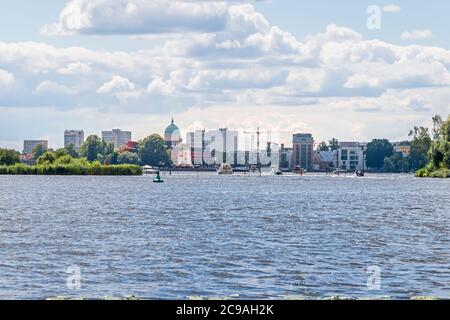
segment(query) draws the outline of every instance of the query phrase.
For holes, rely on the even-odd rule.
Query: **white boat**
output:
[[[364,170],[357,169],[359,170],[356,170],[354,174],[356,175],[354,176],[360,177],[364,177],[365,175],[365,174]]]
[[[221,165],[217,171],[219,175],[228,174],[233,174],[233,169],[231,165],[226,163],[225,163]]]
[[[284,174],[283,173],[281,169],[272,168],[272,174],[279,176]]]
[[[151,166],[145,165],[147,166],[143,166],[143,174],[147,175],[151,175],[156,174],[158,173],[158,169],[154,168]]]

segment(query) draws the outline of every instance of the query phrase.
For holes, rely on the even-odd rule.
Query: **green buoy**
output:
[[[160,172],[158,169],[157,174],[156,178],[152,181],[155,183],[162,183],[165,181],[161,178],[160,173]]]

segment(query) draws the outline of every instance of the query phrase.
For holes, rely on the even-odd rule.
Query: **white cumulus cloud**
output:
[[[384,6],[383,6],[382,10],[384,11],[382,12],[395,13],[396,13],[401,11],[401,7],[399,5],[393,4],[389,4]]]
[[[14,84],[15,82],[15,75],[5,70],[0,69],[0,85],[5,86],[10,86]]]
[[[51,81],[43,81],[37,85],[34,91],[34,93],[40,95],[47,94],[62,95],[60,94],[67,95],[71,95],[76,93],[77,92],[73,89],[68,87],[68,86]]]
[[[144,0],[70,0],[60,14],[59,21],[54,24],[44,26],[40,31],[47,34],[66,34],[70,33],[91,34],[134,34],[161,33],[181,31],[192,31],[213,32],[223,29],[227,23],[229,5],[222,1],[194,1],[172,0],[154,0],[150,1]]]
[[[136,88],[135,84],[133,83],[128,79],[124,77],[118,76],[114,76],[111,80],[103,84],[97,91],[97,93],[102,93],[100,94],[109,93],[127,92],[134,91]]]
[[[433,34],[431,30],[425,29],[427,30],[416,30],[409,32],[411,31],[404,31],[401,36],[402,39],[405,40],[420,40],[432,38]]]

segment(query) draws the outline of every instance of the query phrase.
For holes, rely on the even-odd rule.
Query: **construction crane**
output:
[[[271,140],[271,136],[272,132],[271,130],[265,131],[261,131],[259,127],[258,127],[256,131],[252,132],[246,131],[244,131],[244,134],[256,134],[257,138],[257,166],[260,172],[261,172],[260,150],[260,138],[262,134],[268,134],[269,138],[269,140]],[[277,131],[277,133],[289,133],[291,132],[283,131]],[[267,143],[268,147],[269,149],[271,145],[271,141],[268,141]]]
[[[261,131],[260,130],[259,126],[255,132],[252,132],[244,131],[244,134],[256,134],[257,136],[257,166],[259,170],[260,172],[261,170],[260,153],[260,138],[261,134],[266,133]]]

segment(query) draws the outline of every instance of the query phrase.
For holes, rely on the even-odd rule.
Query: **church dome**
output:
[[[169,143],[167,144],[171,145],[175,143],[179,143],[181,140],[181,134],[179,128],[174,124],[174,120],[172,118],[172,121],[170,125],[166,128],[164,136],[166,143]]]

